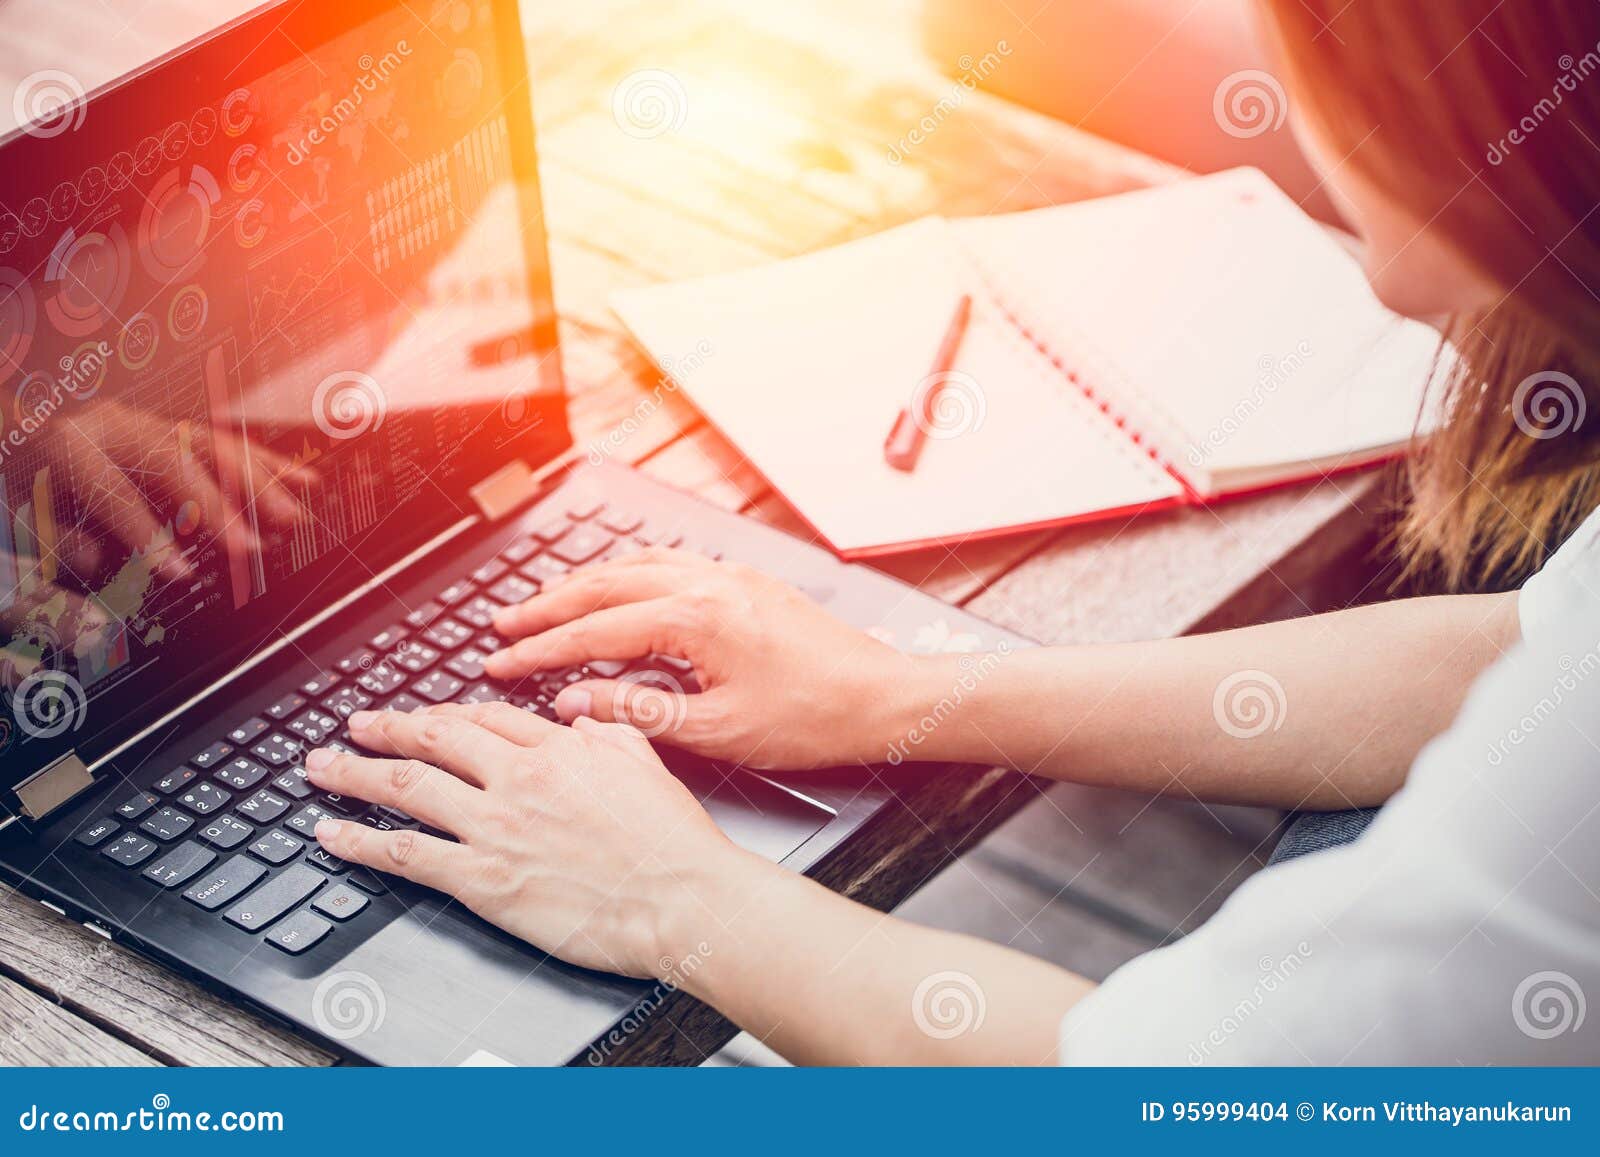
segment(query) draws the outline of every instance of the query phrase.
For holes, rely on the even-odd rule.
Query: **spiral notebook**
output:
[[[860,557],[1224,497],[1370,464],[1402,452],[1414,430],[1433,425],[1422,408],[1428,380],[1447,360],[1434,330],[1391,314],[1375,299],[1354,259],[1256,169],[1237,169],[1168,186],[1024,213],[960,220],[929,218],[839,247],[751,270],[617,294],[612,307],[668,376],[839,555]],[[914,472],[896,471],[882,459],[884,436],[925,375],[955,303],[964,292],[974,298],[970,325],[927,425],[930,435]]]

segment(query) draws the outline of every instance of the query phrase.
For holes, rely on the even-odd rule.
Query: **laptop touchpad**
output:
[[[793,794],[752,773],[675,754],[667,759],[672,770],[693,792],[726,835],[742,847],[775,862],[781,861],[834,818],[834,813],[822,805]]]

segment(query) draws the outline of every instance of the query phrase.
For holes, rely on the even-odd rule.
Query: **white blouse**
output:
[[[1256,874],[1195,934],[1124,965],[1062,1020],[1061,1061],[1067,1064],[1564,1065],[1600,1062],[1600,1009],[1589,1015],[1588,999],[1600,999],[1600,514],[1597,510],[1517,595],[1522,640],[1477,680],[1452,726],[1420,752],[1403,786],[1356,843],[1306,856]]]

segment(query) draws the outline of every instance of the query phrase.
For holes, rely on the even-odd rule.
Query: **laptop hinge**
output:
[[[35,821],[40,821],[94,784],[94,777],[74,750],[66,753],[16,786],[14,791],[22,806],[22,814]]]
[[[483,480],[471,487],[469,493],[484,519],[491,522],[497,521],[535,496],[540,488],[540,480],[527,464],[519,459],[508,463]]]

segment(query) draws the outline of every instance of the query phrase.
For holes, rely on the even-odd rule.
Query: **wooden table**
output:
[[[711,502],[804,534],[796,517],[680,397],[642,409],[658,378],[604,304],[612,289],[749,265],[812,250],[934,212],[956,215],[1013,211],[1125,190],[1179,175],[1165,166],[1047,119],[960,88],[921,59],[884,11],[857,19],[841,1],[758,18],[739,5],[633,2],[550,5],[529,36],[555,278],[577,441],[582,445],[633,419],[615,455]],[[1365,580],[1379,480],[1363,474],[1219,506],[908,555],[882,568],[998,623],[1048,643],[1081,643],[1161,637],[1322,609],[1346,601]],[[1264,859],[1274,818],[1057,785],[1049,790],[1016,774],[963,770],[929,780],[822,873],[828,883],[882,909],[896,905],[963,850],[1030,805],[982,847],[978,864],[1000,862],[1073,900],[1077,934],[1099,954],[1078,967],[1100,975],[1129,955],[1192,928]],[[0,891],[0,1061],[54,1064],[329,1064],[338,1059],[12,893]],[[732,1035],[731,1025],[686,998],[675,998],[614,1059],[697,1064]],[[640,69],[663,69],[683,87],[686,114],[679,128],[647,139],[621,132],[611,104],[616,85]],[[165,20],[178,30],[221,16],[198,0],[159,0],[142,9],[139,37]],[[82,36],[54,2],[50,36],[69,35],[79,76],[91,68],[82,46],[99,35],[93,0],[72,0],[82,11]],[[911,126],[939,108],[937,127],[895,164],[889,152]],[[102,67],[128,67],[126,38],[106,43]],[[6,72],[59,66],[23,48]],[[911,905],[918,915],[941,923],[951,914]]]

